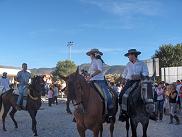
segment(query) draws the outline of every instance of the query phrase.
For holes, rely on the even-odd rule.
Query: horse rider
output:
[[[86,80],[89,80],[94,83],[98,85],[102,91],[101,91],[104,97],[105,101],[105,111],[107,117],[108,115],[109,119],[112,115],[111,112],[112,114],[113,105],[112,100],[112,96],[110,92],[109,91],[107,83],[103,74],[103,70],[104,62],[101,57],[104,54],[97,49],[92,49],[86,53],[89,57],[90,55],[91,60],[91,64],[89,70],[89,72],[90,76],[86,78],[88,79]]]
[[[130,88],[134,83],[138,82],[139,83],[141,79],[143,79],[148,78],[149,74],[147,66],[145,63],[139,60],[138,59],[138,55],[142,54],[140,53],[142,52],[135,50],[137,49],[131,49],[127,51],[129,52],[125,54],[126,58],[127,56],[129,60],[129,62],[126,66],[122,75],[124,83],[125,81],[126,83],[124,87],[120,93],[119,98],[120,110],[120,114],[119,119],[120,121],[124,121],[126,117],[127,112],[122,109],[122,98],[123,96],[129,87]]]
[[[7,76],[7,72],[3,72],[3,74],[1,78],[0,79],[0,85],[2,93],[4,93],[10,89],[10,81],[8,77]]]
[[[16,81],[19,82],[18,87],[19,92],[19,96],[17,102],[17,110],[20,110],[20,106],[23,100],[23,97],[26,96],[26,93],[28,89],[27,88],[28,85],[31,78],[31,74],[27,71],[27,65],[28,64],[24,63],[22,65],[22,70],[18,72],[16,77]]]

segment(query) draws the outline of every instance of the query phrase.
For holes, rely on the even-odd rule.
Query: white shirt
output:
[[[103,64],[101,60],[99,59],[93,59],[91,63],[91,65],[89,69],[89,71],[90,75],[94,74],[96,70],[97,72],[97,70],[101,71],[101,73],[100,73],[97,75],[91,78],[91,82],[93,80],[104,80],[104,77],[103,72],[102,74],[103,70]]]
[[[10,83],[9,78],[0,78],[0,85],[2,88],[3,93],[4,92],[10,89],[9,84],[10,86]]]
[[[144,62],[137,60],[135,63],[129,62],[126,66],[122,75],[123,78],[130,80],[132,80],[132,75],[137,75],[148,76],[149,74],[147,66]]]

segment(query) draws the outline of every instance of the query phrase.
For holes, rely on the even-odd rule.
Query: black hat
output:
[[[126,56],[127,58],[129,54],[133,54],[140,55],[141,53],[142,52],[135,50],[137,49],[131,49],[127,51],[129,52],[124,55]]]

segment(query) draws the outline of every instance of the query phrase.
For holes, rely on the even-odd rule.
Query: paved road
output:
[[[79,137],[74,123],[70,122],[72,121],[72,115],[68,115],[65,111],[65,104],[61,102],[58,106],[54,105],[52,107],[48,107],[47,104],[43,104],[42,109],[43,107],[43,109],[39,111],[37,116],[38,124],[38,131],[39,137]],[[27,112],[25,112],[21,111],[16,114],[16,119],[18,123],[19,127],[18,129],[14,129],[14,128],[13,124],[9,116],[7,117],[6,124],[8,132],[4,132],[2,129],[2,122],[0,122],[0,137],[30,137],[33,135],[31,131],[31,120]],[[169,118],[165,115],[163,122],[155,122],[151,121],[149,127],[148,132],[148,136],[151,137],[182,137],[182,124],[177,126],[175,125],[169,125],[168,122]],[[126,136],[125,125],[124,123],[118,122],[117,121],[115,129],[114,136],[115,137],[124,137]],[[104,133],[103,137],[109,137],[109,129],[108,125],[104,125]],[[138,128],[138,133],[139,137],[142,137],[142,133],[141,126],[140,124]],[[87,137],[92,137],[92,135],[90,131],[87,132]]]

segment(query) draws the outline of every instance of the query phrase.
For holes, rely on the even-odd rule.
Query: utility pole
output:
[[[74,44],[75,43],[71,41],[67,43],[67,46],[69,50],[69,60],[71,60],[71,50]]]

